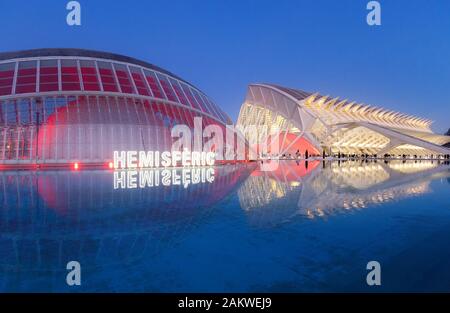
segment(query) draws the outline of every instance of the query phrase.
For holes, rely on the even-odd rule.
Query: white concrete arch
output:
[[[271,114],[273,120],[281,119],[282,131],[293,133],[297,136],[294,142],[289,142],[289,147],[301,138],[306,138],[320,153],[324,150],[330,153],[340,152],[350,154],[358,154],[365,153],[382,155],[391,151],[415,155],[450,154],[450,149],[443,147],[443,145],[450,142],[450,136],[446,136],[434,134],[430,129],[431,121],[425,118],[421,118],[375,106],[363,104],[330,96],[322,96],[317,93],[310,93],[298,90],[270,84],[251,84],[248,88],[247,94],[238,119],[238,125],[249,125],[256,122],[275,123],[261,117],[262,114]],[[285,147],[286,133],[280,146]]]

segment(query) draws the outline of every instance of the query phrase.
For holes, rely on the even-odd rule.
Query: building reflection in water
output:
[[[415,162],[392,161],[387,163],[381,162],[367,162],[353,161],[324,163],[321,167],[317,161],[309,162],[281,162],[277,171],[271,172],[254,171],[241,187],[238,192],[241,206],[246,213],[252,224],[258,226],[272,226],[290,221],[294,217],[313,219],[351,211],[386,202],[393,201],[426,193],[430,190],[430,180],[438,175],[450,176],[448,167],[441,167],[442,163],[427,161]]]
[[[85,261],[85,269],[112,264],[125,265],[140,259],[144,255],[148,257],[159,253],[161,249],[169,247],[207,221],[215,204],[231,193],[250,173],[256,165],[229,165],[213,168],[212,179],[202,179],[200,169],[198,182],[195,177],[186,184],[181,180],[183,169],[170,170],[171,177],[168,181],[163,170],[147,170],[148,177],[160,175],[160,182],[157,186],[154,180],[144,186],[137,181],[137,186],[125,184],[124,188],[114,180],[114,173],[110,171],[50,171],[34,172],[28,171],[0,172],[0,278],[0,288],[2,279],[14,281],[15,270],[22,276],[25,272],[34,271],[47,272],[57,270],[59,276],[65,272],[66,263],[71,260]]]
[[[137,269],[143,270],[151,268],[162,252],[176,248],[187,238],[194,237],[201,226],[224,221],[238,221],[241,213],[251,226],[264,228],[290,222],[295,218],[307,221],[340,213],[352,212],[368,206],[422,194],[430,190],[430,180],[439,177],[450,178],[450,171],[436,162],[339,162],[324,163],[317,161],[304,162],[282,161],[276,171],[262,172],[256,163],[214,167],[212,178],[207,173],[178,170],[165,172],[157,170],[142,172],[80,171],[30,171],[0,172],[0,290],[15,291],[47,291],[68,290],[64,280],[67,261],[76,260],[83,264],[83,271],[89,275],[93,285],[82,290],[138,290],[146,287]]]

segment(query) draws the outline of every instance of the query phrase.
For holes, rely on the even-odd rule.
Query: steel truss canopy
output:
[[[450,142],[450,136],[434,134],[431,129],[431,120],[356,102],[285,87],[272,84],[251,84],[239,114],[238,125],[264,125],[281,130],[280,154],[302,150],[305,140],[315,148],[318,152],[354,154],[375,154],[379,155],[392,154],[427,156],[450,153],[450,149],[442,146]]]

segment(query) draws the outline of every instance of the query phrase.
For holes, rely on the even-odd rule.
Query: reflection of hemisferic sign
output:
[[[213,183],[215,178],[214,175],[214,168],[208,167],[210,168],[198,168],[168,169],[160,170],[156,169],[150,170],[118,171],[114,172],[114,189],[124,189],[147,188],[162,186],[174,186],[181,185],[186,189],[189,185],[193,185],[207,183]]]

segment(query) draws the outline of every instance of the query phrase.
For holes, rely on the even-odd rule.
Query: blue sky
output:
[[[12,1],[0,0],[0,51],[50,47],[73,47],[109,51],[139,58],[167,69],[189,81],[207,93],[236,120],[248,83],[257,82],[268,82],[339,97],[431,118],[435,121],[434,130],[444,133],[450,126],[450,0],[432,1],[427,0],[405,1],[382,0],[382,26],[370,28],[366,23],[366,0],[271,0],[167,0],[135,1],[80,0],[82,7],[82,27],[69,27],[66,23],[66,0],[40,0]]]

